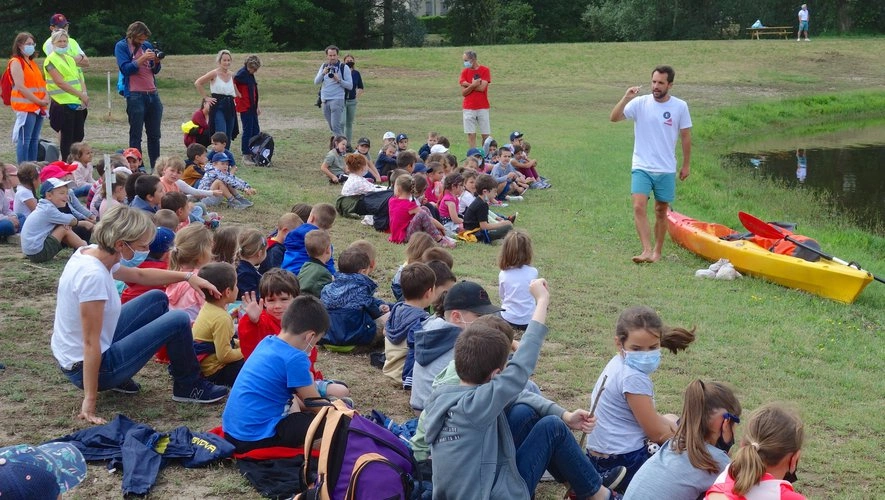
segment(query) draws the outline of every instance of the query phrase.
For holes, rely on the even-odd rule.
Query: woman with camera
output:
[[[236,115],[235,98],[240,97],[234,82],[234,75],[230,70],[232,60],[231,51],[224,49],[219,51],[216,57],[217,68],[210,71],[196,80],[194,84],[201,96],[209,102],[212,106],[209,117],[209,123],[214,132],[223,132],[227,135],[229,140],[228,144],[232,143],[235,135],[234,130],[236,126]],[[211,96],[206,96],[205,85],[208,81]]]
[[[127,113],[129,121],[129,147],[137,149],[141,152],[142,128],[146,131],[148,154],[152,172],[155,163],[160,154],[160,142],[163,107],[157,91],[155,77],[161,70],[161,61],[165,55],[148,42],[151,32],[143,22],[137,21],[129,25],[125,37],[116,43],[114,52],[118,68],[122,76],[122,94],[126,99]]]
[[[51,128],[60,133],[60,143],[59,147],[63,160],[68,158],[72,144],[83,140],[85,134],[84,130],[89,100],[85,81],[82,70],[77,64],[74,58],[68,53],[69,39],[66,30],[58,29],[52,32],[50,40],[53,50],[46,58],[43,65],[47,89],[52,101],[49,112]]]

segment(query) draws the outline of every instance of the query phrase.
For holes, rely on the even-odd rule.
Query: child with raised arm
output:
[[[255,293],[243,294],[243,300],[245,315],[238,323],[238,333],[240,340],[240,347],[247,361],[257,346],[266,336],[280,334],[282,318],[289,306],[300,293],[299,280],[288,271],[275,267],[262,277],[259,287],[262,298],[257,299]],[[310,370],[321,398],[332,396],[340,398],[348,397],[350,393],[348,386],[342,382],[324,379],[323,373],[316,367],[318,351],[314,345],[309,354]]]
[[[659,367],[662,347],[675,354],[680,350],[684,350],[695,339],[694,330],[666,327],[657,313],[648,307],[640,306],[627,309],[618,318],[614,340],[617,352],[604,369],[594,388],[590,401],[594,401],[601,388],[602,380],[607,379],[596,409],[597,425],[588,436],[586,447],[592,462],[601,473],[618,466],[626,466],[627,475],[621,485],[625,489],[635,473],[649,457],[647,441],[662,444],[675,435],[677,416],[670,414],[660,415],[655,408],[653,383],[650,376]]]
[[[332,255],[331,238],[328,231],[318,229],[307,232],[304,241],[310,259],[302,267],[298,274],[298,279],[301,286],[302,292],[320,298],[323,288],[335,279],[326,266]]]
[[[205,302],[193,325],[194,349],[200,364],[201,374],[216,385],[232,386],[244,364],[243,355],[235,338],[233,320],[227,311],[226,306],[235,301],[237,296],[237,271],[232,265],[225,262],[216,262],[202,267],[197,275],[216,286],[220,293],[218,299],[205,291]]]
[[[320,397],[311,374],[309,353],[329,328],[329,317],[322,303],[316,298],[309,296],[299,296],[293,300],[291,306],[286,309],[281,322],[281,331],[278,335],[265,337],[255,349],[238,377],[222,415],[222,423],[226,439],[235,446],[236,452],[243,453],[256,449],[277,446],[300,448],[304,446],[305,436],[318,407],[309,405],[302,412],[300,402]]]
[[[570,429],[589,431],[595,422],[586,410],[566,411],[555,403],[522,393],[534,369],[547,331],[545,324],[549,297],[546,281],[539,278],[530,286],[537,303],[531,323],[510,362],[511,342],[503,332],[485,325],[469,325],[456,340],[454,359],[460,385],[443,385],[436,388],[424,409],[426,437],[431,446],[434,498],[530,499],[545,469],[552,468],[564,480],[568,482],[579,499],[605,500],[618,497],[602,485],[600,478],[578,445]],[[506,409],[515,402],[514,409],[524,401],[541,417],[528,432],[518,432],[516,437],[510,430],[528,422],[509,422]]]
[[[731,464],[721,473],[707,493],[706,500],[740,500],[745,499],[804,500],[805,496],[795,492],[791,484],[797,480],[796,472],[804,439],[804,424],[794,411],[775,403],[769,403],[755,410],[750,416],[739,447]]]
[[[414,332],[420,328],[429,315],[425,310],[435,300],[434,287],[436,276],[433,270],[424,263],[413,263],[404,267],[401,273],[401,282],[404,301],[392,305],[385,327],[385,362],[381,372],[401,385],[404,390],[411,390],[415,352]]]
[[[646,461],[634,476],[624,495],[625,499],[640,500],[650,498],[677,498],[694,499],[701,498],[730,461],[728,453],[734,443],[734,426],[740,423],[741,405],[730,388],[723,383],[698,379],[690,383],[684,392],[683,409],[675,435],[660,447],[656,453]]]

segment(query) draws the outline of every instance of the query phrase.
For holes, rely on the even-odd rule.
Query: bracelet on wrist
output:
[[[184,280],[182,281],[189,282],[190,280],[194,274],[193,272],[187,272],[185,275]]]

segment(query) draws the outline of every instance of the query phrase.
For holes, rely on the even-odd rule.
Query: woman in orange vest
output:
[[[10,104],[16,115],[12,136],[16,146],[17,162],[36,161],[39,141],[43,120],[50,102],[46,90],[46,84],[40,67],[34,60],[36,47],[34,38],[30,33],[24,32],[18,34],[15,39],[9,64],[9,69],[13,84]]]

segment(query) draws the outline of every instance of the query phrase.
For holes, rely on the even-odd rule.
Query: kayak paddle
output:
[[[853,267],[859,270],[863,270],[859,264],[855,262],[850,263],[801,242],[782,232],[778,227],[768,223],[750,214],[740,211],[738,215],[741,222],[745,228],[755,234],[764,238],[777,239],[784,239],[804,249],[812,252],[826,259],[849,267]],[[870,273],[876,281],[885,283],[885,279],[883,279]]]

